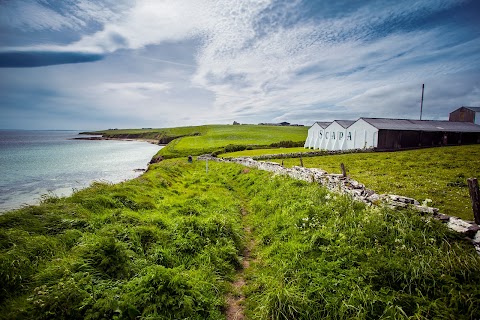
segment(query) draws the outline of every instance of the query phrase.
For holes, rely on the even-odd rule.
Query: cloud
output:
[[[153,115],[171,123],[228,122],[239,119],[245,122],[296,121],[306,123],[316,120],[376,116],[416,115],[419,98],[419,85],[426,82],[431,102],[438,97],[432,117],[442,117],[450,104],[476,103],[479,99],[478,85],[479,33],[455,16],[459,10],[472,5],[473,1],[441,0],[374,1],[350,2],[263,0],[245,0],[234,5],[228,0],[186,0],[168,1],[138,0],[127,5],[109,7],[109,1],[92,2],[79,0],[53,10],[55,1],[43,0],[29,28],[82,30],[66,44],[33,42],[22,47],[4,48],[0,55],[16,52],[20,57],[8,56],[4,63],[19,66],[35,59],[20,59],[22,54],[40,53],[42,65],[96,61],[95,69],[103,68],[101,73],[86,65],[77,88],[67,88],[63,82],[58,82],[57,95],[66,96],[67,101],[79,101],[94,108],[95,112],[150,121]],[[42,25],[41,15],[50,15],[46,9],[55,11],[51,25]],[[52,76],[61,77],[62,72],[73,70],[64,66]],[[447,86],[451,78],[456,79],[455,85]]]
[[[0,51],[0,68],[17,68],[38,67],[63,64],[73,64],[78,63],[99,61],[99,60],[103,59],[104,55],[96,53],[76,52],[48,51]]]
[[[99,94],[108,95],[112,94],[117,96],[117,98],[126,99],[129,101],[141,99],[149,99],[153,95],[165,92],[167,92],[171,87],[170,83],[137,82],[117,82],[115,83],[104,83],[94,87],[90,89],[94,92],[98,92]]]
[[[85,28],[89,23],[102,24],[116,21],[122,17],[125,12],[128,12],[129,6],[129,1],[117,0],[118,1],[104,0],[91,1],[87,0],[66,1],[60,0],[17,0],[13,1],[4,1],[0,4],[1,8],[0,13],[0,29],[19,29],[23,31],[42,30],[47,30],[58,31],[66,29],[79,30]]]

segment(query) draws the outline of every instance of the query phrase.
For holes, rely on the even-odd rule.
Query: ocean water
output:
[[[79,136],[77,131],[26,131],[0,130],[0,212],[18,208],[23,205],[39,203],[42,194],[54,194],[58,196],[68,196],[75,190],[87,187],[94,181],[100,181],[116,183],[139,176],[141,172],[133,171],[137,169],[145,169],[148,163],[162,146],[137,141],[85,140],[71,140]]]

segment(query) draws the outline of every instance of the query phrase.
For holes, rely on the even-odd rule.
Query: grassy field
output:
[[[306,149],[302,147],[297,147],[295,148],[275,148],[248,150],[239,151],[235,152],[231,152],[223,154],[218,155],[226,158],[241,157],[247,156],[251,157],[265,155],[271,155],[287,153],[309,152],[313,150]]]
[[[247,273],[247,315],[252,319],[475,319],[480,313],[479,258],[467,241],[460,241],[459,236],[447,230],[439,221],[422,219],[416,212],[369,208],[346,197],[340,197],[314,185],[279,177],[263,181],[261,185],[253,182],[247,175],[238,178],[248,191],[249,209],[247,220],[256,241],[255,262]]]
[[[246,272],[246,313],[250,319],[379,319],[426,319],[439,318],[472,319],[480,313],[480,258],[470,244],[438,221],[421,219],[415,212],[371,208],[331,193],[320,187],[233,164],[211,163],[207,174],[204,161],[188,164],[185,160],[167,160],[151,166],[148,172],[136,179],[116,185],[98,183],[67,198],[46,197],[41,205],[28,207],[0,216],[0,319],[225,319],[226,294],[236,291],[230,285],[241,267],[242,253],[247,242],[252,244],[252,265]]]
[[[121,137],[149,139],[173,138],[178,137],[157,153],[165,158],[171,158],[192,155],[197,155],[219,151],[223,153],[229,151],[229,149],[225,150],[223,148],[229,146],[234,150],[239,147],[262,148],[268,147],[271,143],[278,143],[282,141],[290,141],[303,144],[307,136],[308,127],[288,126],[232,125],[206,125],[202,126],[182,127],[159,129],[127,129],[111,130],[92,132],[109,138]]]
[[[187,168],[187,163],[164,162],[137,179],[118,185],[96,184],[65,199],[45,198],[41,206],[33,206],[0,216],[0,319],[153,319],[223,319],[224,297],[235,271],[239,266],[239,252],[245,246],[240,221],[240,202],[219,176],[206,175],[203,167]]]
[[[430,206],[438,207],[443,213],[460,217],[472,221],[473,217],[466,179],[472,177],[480,177],[480,145],[468,145],[394,152],[360,153],[303,158],[303,163],[305,167],[321,168],[331,173],[341,173],[340,164],[344,163],[347,169],[347,173],[353,178],[379,193],[397,194],[412,197],[421,202],[427,199],[431,200]],[[272,161],[283,162],[285,166],[299,165],[299,159],[292,158]]]
[[[209,126],[205,125],[203,126],[190,126],[182,127],[164,128],[160,128],[128,129],[112,129],[100,131],[89,132],[95,134],[101,134],[107,137],[115,137],[119,135],[135,135],[140,136],[147,139],[154,139],[165,135],[172,136],[178,136],[189,135],[197,133],[199,134],[203,134],[207,131]]]
[[[207,127],[205,131],[199,136],[184,137],[175,140],[166,147],[159,151],[159,154],[168,157],[192,155],[198,155],[213,152],[229,145],[240,146],[267,146],[271,144],[283,141],[304,142],[307,136],[308,127],[292,127],[245,125],[234,126],[232,125],[213,125]]]

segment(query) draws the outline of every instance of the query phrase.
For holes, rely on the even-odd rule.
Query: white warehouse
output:
[[[425,146],[431,146],[443,144],[459,144],[480,143],[480,126],[472,123],[462,122],[423,120],[391,119],[375,118],[361,118],[356,121],[342,120],[336,120],[332,122],[315,122],[308,131],[308,136],[305,143],[304,148],[327,150],[331,151],[336,150],[369,149],[373,148],[383,150],[387,150]]]

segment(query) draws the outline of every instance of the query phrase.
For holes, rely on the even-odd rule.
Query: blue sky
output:
[[[331,1],[261,0],[230,1],[226,0],[97,0],[2,0],[0,7],[0,128],[41,129],[90,129],[179,126],[213,123],[252,123],[285,121],[310,125],[315,121],[367,117],[418,118],[422,83],[426,83],[423,119],[448,119],[448,113],[462,105],[480,106],[480,2],[476,0]]]

